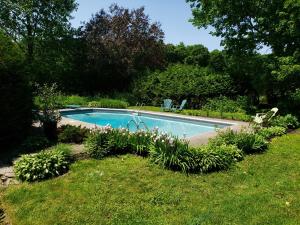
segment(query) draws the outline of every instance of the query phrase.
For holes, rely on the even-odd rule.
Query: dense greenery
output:
[[[0,192],[2,206],[5,210],[7,219],[13,224],[49,225],[56,224],[136,224],[143,225],[172,224],[176,225],[189,224],[241,224],[246,225],[267,223],[276,225],[289,224],[297,224],[300,219],[298,198],[300,199],[299,167],[300,155],[300,133],[286,135],[275,139],[271,142],[269,150],[264,154],[252,155],[248,156],[235,167],[227,171],[217,173],[188,175],[166,170],[152,164],[146,159],[130,155],[107,158],[103,160],[87,160],[79,161],[70,166],[70,173],[59,178],[39,183],[14,185]]]
[[[220,95],[231,95],[235,93],[232,81],[229,75],[212,72],[205,68],[198,67],[180,64],[176,64],[168,67],[165,71],[152,73],[136,82],[134,90],[134,94],[140,98],[144,102],[151,103],[155,105],[161,104],[161,99],[170,98],[180,102],[184,99],[188,99],[190,106],[196,107],[207,98],[217,97]]]
[[[59,142],[66,143],[75,143],[79,144],[83,142],[86,137],[87,139],[87,137],[90,132],[90,130],[84,127],[79,126],[67,125],[62,125],[59,129],[58,140]]]
[[[57,176],[62,174],[68,171],[70,160],[70,151],[69,146],[59,145],[54,148],[42,151],[41,152],[29,155],[23,155],[15,162],[14,169],[16,175],[19,180],[23,181],[29,181],[29,182],[41,180]]]

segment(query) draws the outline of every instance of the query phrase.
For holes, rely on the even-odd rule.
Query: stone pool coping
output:
[[[75,109],[62,109],[58,111],[63,112],[73,112],[95,110],[111,112],[139,113],[148,115],[168,117],[169,118],[174,118],[187,120],[192,121],[199,121],[212,123],[229,124],[229,126],[224,128],[220,128],[220,130],[225,130],[229,128],[235,131],[240,131],[241,129],[249,127],[249,123],[241,121],[229,120],[223,119],[211,118],[196,116],[190,116],[178,114],[170,112],[158,112],[142,110],[128,109],[123,109],[101,108],[77,108]],[[198,146],[207,143],[209,139],[214,137],[218,134],[215,130],[210,132],[207,132],[187,138],[186,138],[189,142],[191,146]],[[100,127],[99,125],[89,123],[64,117],[62,114],[62,119],[58,125],[63,125],[67,124],[76,125],[76,126],[80,125],[83,127],[91,128]]]

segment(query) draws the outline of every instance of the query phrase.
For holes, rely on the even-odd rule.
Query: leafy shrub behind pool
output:
[[[79,126],[68,125],[64,125],[59,128],[59,130],[58,141],[64,143],[75,143],[79,144],[83,142],[85,138],[87,138],[88,135],[90,131],[89,129]]]
[[[70,160],[70,148],[65,145],[58,145],[56,147],[33,154],[23,155],[14,163],[14,170],[17,178],[22,181],[28,181],[30,182],[47,179],[61,175],[68,171]]]
[[[102,99],[95,100],[88,103],[88,107],[92,107],[107,108],[126,108],[130,105],[126,102],[121,100],[110,99],[100,98]]]
[[[238,132],[233,131],[230,129],[225,130],[227,131],[220,132],[216,138],[210,140],[210,144],[217,146],[219,146],[223,144],[230,145],[236,145],[239,149],[248,154],[260,152],[262,152],[266,150],[268,146],[268,143],[263,136],[254,133],[250,131],[246,131],[246,130]]]

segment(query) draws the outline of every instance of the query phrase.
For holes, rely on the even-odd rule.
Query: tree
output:
[[[210,55],[208,49],[202,45],[200,44],[196,44],[198,45],[191,45],[186,47],[187,52],[187,56],[184,61],[187,64],[200,66],[205,67],[208,65]]]
[[[83,38],[85,39],[87,48],[87,57],[88,63],[87,67],[90,78],[90,89],[96,91],[103,90],[120,90],[128,88],[129,84],[138,73],[145,70],[150,69],[162,68],[164,65],[163,40],[164,34],[158,23],[150,23],[149,17],[145,15],[143,7],[131,10],[120,7],[115,5],[111,5],[108,12],[101,10],[93,16],[91,20],[86,24],[83,30]]]
[[[23,49],[26,54],[27,59],[30,63],[33,58],[39,42],[45,41],[53,39],[58,40],[62,37],[67,34],[70,27],[69,20],[71,17],[71,13],[76,9],[77,5],[74,0],[47,0],[49,1],[42,0],[38,1],[26,0],[0,0],[0,26],[8,36],[9,36]]]
[[[32,104],[31,91],[22,71],[24,57],[17,45],[8,37],[4,35],[0,32],[0,103],[1,107],[0,114],[0,139],[1,151],[5,150],[5,147],[11,145],[15,144],[22,140],[27,133],[31,125],[32,113]]]
[[[300,50],[300,0],[274,0],[276,1],[263,0],[187,0],[191,5],[193,13],[192,23],[198,27],[203,27],[212,26],[215,30],[212,34],[223,38],[222,42],[226,50],[230,50],[235,52],[248,53],[252,53],[264,45],[272,48],[274,54],[278,56],[283,56],[292,55]]]

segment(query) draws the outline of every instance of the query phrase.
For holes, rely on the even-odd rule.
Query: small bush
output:
[[[274,127],[260,128],[262,129],[258,130],[258,134],[265,138],[265,139],[269,139],[277,136],[281,136],[285,134],[286,132],[286,128],[284,127],[276,126],[272,126]]]
[[[14,164],[14,170],[17,178],[22,181],[27,181],[31,182],[50,178],[61,175],[68,171],[70,160],[70,150],[68,146],[63,145],[59,145],[54,148],[42,151],[38,153],[25,155],[21,156]]]
[[[182,171],[187,172],[191,170],[195,167],[194,163],[195,164],[192,153],[189,148],[188,144],[185,140],[181,140],[176,137],[171,137],[167,135],[159,135],[154,138],[154,142],[150,147],[150,158],[153,162],[161,165],[166,168],[174,170]]]
[[[200,148],[194,150],[193,156],[195,165],[194,171],[199,172],[205,173],[215,171],[227,169],[236,161],[240,160],[243,158],[243,154],[241,150],[240,150],[234,145],[224,145],[224,144],[219,146],[213,145],[207,145]]]
[[[268,142],[261,136],[257,134],[255,134],[249,131],[245,131],[237,132],[233,131],[229,129],[223,132],[219,132],[218,136],[215,138],[210,140],[210,144],[219,146],[223,144],[228,145],[236,145],[239,149],[248,154],[260,152],[265,151],[267,148]]]
[[[250,121],[252,120],[251,116],[248,115],[243,112],[228,112],[212,111],[207,109],[205,110],[183,110],[181,113],[185,115],[198,116],[208,117],[215,118],[219,118],[236,120],[245,121]]]
[[[275,117],[275,118],[271,120],[271,126],[276,126],[285,127],[287,129],[295,129],[299,127],[300,125],[299,121],[298,121],[297,117],[294,116],[290,114],[285,115],[287,116],[281,116]]]
[[[60,127],[59,131],[58,140],[59,142],[68,143],[75,143],[79,144],[82,143],[85,138],[87,138],[88,134],[89,134],[90,130],[86,128],[82,128],[81,126],[65,125],[64,125]]]
[[[109,99],[103,98],[101,99],[95,100],[88,103],[88,107],[92,107],[107,108],[126,108],[130,105],[126,102],[121,100]]]
[[[224,96],[216,98],[212,99],[209,99],[207,103],[202,107],[202,110],[206,110],[222,112],[240,112],[244,113],[246,108],[247,108],[247,100],[245,97],[239,96],[237,100],[233,100],[228,98]]]
[[[22,150],[26,152],[31,152],[36,151],[50,147],[51,144],[49,140],[44,136],[28,136],[22,144],[21,147]]]
[[[142,130],[135,132],[136,133],[130,135],[129,139],[129,143],[131,151],[137,155],[146,156],[149,154],[151,143],[152,145],[153,140],[157,135],[157,131],[152,132],[148,131],[143,131]]]
[[[112,130],[110,126],[109,128],[108,126],[100,130],[95,130],[89,135],[84,144],[86,150],[90,156],[97,159],[101,159],[108,155],[109,153],[109,138],[111,134]]]

